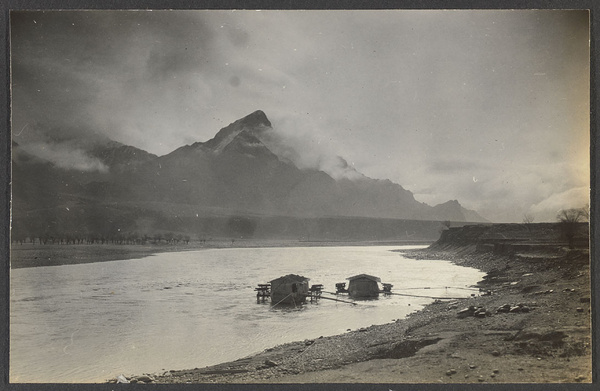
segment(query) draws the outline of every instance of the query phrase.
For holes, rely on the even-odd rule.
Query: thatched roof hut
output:
[[[271,305],[284,304],[292,304],[294,305],[304,303],[309,293],[309,283],[308,285],[309,278],[302,276],[293,274],[289,274],[270,281],[271,287]]]
[[[378,283],[381,282],[380,278],[373,276],[365,274],[361,274],[347,278],[349,281],[348,291],[350,296],[356,298],[371,298],[378,297],[380,291]]]

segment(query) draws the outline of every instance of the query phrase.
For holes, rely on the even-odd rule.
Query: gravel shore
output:
[[[472,245],[438,251],[428,250],[405,251],[405,256],[417,259],[444,259],[460,265],[478,268],[488,274],[478,284],[482,294],[468,299],[438,301],[404,319],[388,324],[353,330],[341,335],[294,342],[274,347],[250,357],[209,367],[134,376],[122,376],[109,382],[167,383],[463,383],[591,382],[592,378],[589,252],[585,249],[571,250],[557,246],[553,251],[537,250],[506,255],[477,251]]]

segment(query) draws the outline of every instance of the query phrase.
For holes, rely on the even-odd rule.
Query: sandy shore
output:
[[[209,367],[127,377],[120,379],[133,382],[178,383],[467,383],[592,382],[589,254],[587,250],[557,249],[553,252],[535,252],[504,255],[476,252],[471,246],[463,249],[436,252],[425,250],[406,252],[408,256],[418,259],[442,259],[484,271],[488,274],[478,285],[485,294],[467,299],[434,303],[404,319],[389,324],[373,326],[335,336],[295,342],[277,346],[250,357]]]

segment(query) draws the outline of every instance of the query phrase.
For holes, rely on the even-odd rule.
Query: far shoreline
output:
[[[430,240],[398,240],[362,241],[350,240],[346,241],[336,240],[278,240],[242,239],[216,239],[203,243],[198,241],[187,244],[102,244],[34,244],[28,243],[20,244],[12,243],[10,251],[10,268],[14,269],[35,267],[69,265],[145,258],[149,256],[167,252],[176,252],[197,251],[210,249],[259,248],[316,247],[365,246],[427,246],[434,242]]]

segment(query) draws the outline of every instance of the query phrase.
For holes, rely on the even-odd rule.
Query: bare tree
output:
[[[525,213],[523,216],[523,223],[528,224],[530,224],[534,222],[534,220],[535,220],[533,215],[528,213]]]
[[[574,240],[577,229],[578,223],[585,218],[585,213],[583,208],[575,208],[571,209],[565,209],[560,211],[557,216],[557,220],[559,221],[562,232],[566,239],[568,240],[569,248],[572,249],[574,248]]]
[[[589,203],[587,203],[581,208],[582,212],[582,216],[585,221],[590,221],[590,207]]]

